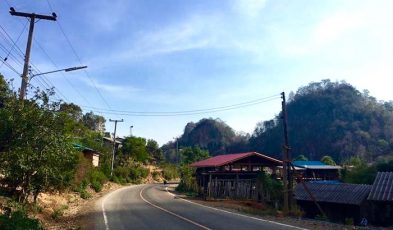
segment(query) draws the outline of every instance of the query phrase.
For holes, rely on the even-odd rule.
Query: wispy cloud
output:
[[[234,0],[232,6],[233,10],[244,16],[254,18],[261,14],[262,10],[265,8],[267,1],[268,0]]]
[[[113,97],[122,98],[128,97],[134,94],[142,91],[143,90],[130,85],[116,85],[105,83],[97,82],[96,80],[92,79],[92,80],[84,78],[80,78],[78,79],[90,87],[93,88],[97,87],[97,89],[104,92],[109,94]]]

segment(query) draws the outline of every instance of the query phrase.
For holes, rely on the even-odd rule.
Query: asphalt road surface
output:
[[[229,230],[234,229],[238,230],[247,229],[302,229],[300,228],[257,218],[212,208],[193,203],[176,197],[166,190],[166,186],[157,184],[155,185],[137,185],[124,188],[115,191],[107,195],[97,202],[95,224],[96,229],[116,230],[129,229],[161,229],[180,230],[222,229]]]

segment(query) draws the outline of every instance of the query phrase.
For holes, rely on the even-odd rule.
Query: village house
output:
[[[99,162],[100,154],[99,152],[90,148],[83,146],[79,144],[75,144],[72,146],[82,152],[85,158],[89,160],[94,167],[98,167],[99,166]]]
[[[277,167],[282,165],[282,161],[273,158],[256,152],[248,152],[246,153],[220,155],[196,162],[190,165],[196,169],[196,178],[199,194],[206,198],[222,199],[226,198],[237,199],[248,199],[259,200],[261,195],[257,188],[260,187],[257,183],[257,176],[262,171],[269,174],[274,175],[279,171]]]
[[[339,180],[339,172],[342,168],[343,167],[339,166],[328,165],[320,161],[293,161],[293,166],[294,164],[295,169],[301,176],[304,181],[319,180]]]
[[[366,218],[368,223],[375,225],[389,226],[393,224],[393,172],[378,172],[374,181],[373,185],[350,184],[328,181],[315,181],[302,184],[297,184],[295,191],[295,198],[299,206],[305,211],[306,217],[314,218],[318,215],[322,215],[316,204],[317,203],[330,221],[339,222],[344,223],[346,219],[353,219],[355,224],[359,225],[362,218]]]

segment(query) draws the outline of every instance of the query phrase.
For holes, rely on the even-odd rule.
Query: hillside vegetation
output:
[[[287,105],[289,139],[292,153],[294,158],[303,153],[309,160],[318,160],[327,155],[332,156],[335,161],[341,162],[349,159],[353,156],[357,156],[370,162],[393,152],[393,102],[382,102],[369,95],[368,91],[361,92],[346,82],[332,82],[328,79],[299,88],[296,93],[290,93]],[[222,121],[218,119],[203,119],[196,123],[191,122],[186,125],[183,135],[178,139],[180,149],[189,146],[198,146],[209,151],[210,155],[224,154],[247,151],[256,151],[280,158],[282,152],[283,130],[280,112],[274,119],[258,123],[252,135],[244,134],[240,135]],[[176,142],[170,142],[162,147],[166,158],[172,161]]]

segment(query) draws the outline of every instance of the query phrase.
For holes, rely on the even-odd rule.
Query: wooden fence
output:
[[[208,184],[207,194],[209,198],[220,199],[231,199],[252,200],[257,200],[258,198],[257,183],[256,179],[220,179],[214,178],[216,179],[211,180]]]

